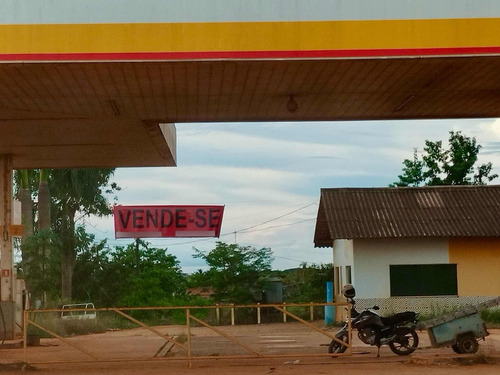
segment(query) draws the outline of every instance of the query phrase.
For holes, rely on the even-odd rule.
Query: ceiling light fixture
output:
[[[295,100],[293,96],[294,95],[290,95],[289,99],[286,105],[287,110],[291,113],[295,113],[296,112],[298,108],[298,104]]]

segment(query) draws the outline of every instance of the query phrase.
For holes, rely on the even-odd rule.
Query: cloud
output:
[[[463,131],[466,135],[476,137],[478,143],[483,145],[479,158],[480,163],[491,161],[494,167],[493,173],[500,173],[500,121],[495,119],[478,119],[474,120],[449,120],[295,123],[207,124],[177,124],[178,150],[178,168],[121,168],[116,171],[115,180],[123,189],[119,194],[119,204],[224,204],[225,208],[221,239],[149,239],[153,246],[166,248],[179,259],[185,272],[193,272],[205,266],[202,260],[192,258],[193,246],[203,251],[210,251],[218,240],[230,243],[237,241],[240,245],[271,248],[275,258],[273,266],[278,269],[297,267],[301,262],[332,263],[331,249],[314,249],[313,239],[320,189],[327,187],[357,187],[386,186],[396,180],[402,169],[402,160],[412,157],[414,147],[422,150],[426,140],[447,142],[450,130]],[[91,218],[89,227],[99,240],[108,236],[110,245],[127,244],[131,240],[115,240],[112,218]]]

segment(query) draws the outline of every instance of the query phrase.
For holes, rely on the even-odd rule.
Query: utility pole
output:
[[[140,257],[139,247],[140,239],[138,238],[136,238],[135,254],[136,258],[136,274],[139,275]]]

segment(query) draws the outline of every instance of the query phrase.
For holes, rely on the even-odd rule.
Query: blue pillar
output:
[[[325,324],[330,324],[334,322],[335,310],[335,306],[325,306],[325,312],[324,316]],[[326,282],[326,302],[333,302],[333,282]]]

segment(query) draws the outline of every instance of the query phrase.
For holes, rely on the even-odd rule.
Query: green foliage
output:
[[[464,135],[459,131],[450,131],[449,144],[449,148],[444,150],[441,141],[434,142],[426,140],[422,158],[419,158],[417,150],[414,149],[413,160],[405,159],[403,162],[403,173],[398,176],[399,180],[390,186],[450,185],[483,185],[499,176],[496,174],[491,174],[492,166],[491,162],[476,167],[476,173],[474,173],[474,167],[477,161],[481,145],[478,145],[475,138],[471,138]]]
[[[121,305],[126,306],[166,306],[172,298],[185,295],[186,285],[179,263],[176,257],[165,252],[165,250],[156,248],[150,248],[147,243],[139,240],[136,244],[132,244],[125,248],[116,248],[112,255],[113,266],[110,272],[114,274],[120,273],[121,283],[115,287],[126,288],[126,293],[122,293]],[[137,251],[140,253],[137,258]]]
[[[102,284],[105,270],[108,266],[110,249],[106,246],[106,240],[95,242],[95,236],[86,232],[84,227],[78,226],[75,232],[76,263],[73,277],[75,281],[73,284],[73,300],[81,302],[92,302],[99,306],[106,306],[105,302],[110,298],[106,286]]]
[[[492,323],[496,325],[500,325],[500,308],[495,308],[497,309],[488,309],[481,311],[481,317],[485,322]]]
[[[68,212],[73,212],[77,211],[85,215],[94,215],[101,216],[111,214],[112,210],[107,201],[105,194],[112,194],[121,188],[114,183],[110,183],[110,179],[114,173],[114,169],[108,168],[85,168],[81,169],[56,169],[50,170],[49,179],[50,192],[57,211]]]
[[[228,244],[221,242],[217,242],[216,247],[207,254],[206,254],[195,248],[195,253],[192,257],[204,259],[210,268],[205,272],[199,272],[196,276],[191,278],[191,282],[193,286],[212,286],[215,292],[214,297],[218,302],[245,303],[250,303],[255,300],[254,295],[261,292],[265,283],[265,276],[270,273],[272,257],[271,249],[267,248],[256,249],[235,244]],[[204,284],[194,285],[196,281]]]
[[[60,282],[60,242],[58,236],[50,230],[41,230],[26,239],[22,246],[23,252],[27,257],[25,264],[23,264],[26,270],[23,269],[23,275],[32,294],[33,300],[55,300],[59,294]]]
[[[38,185],[39,175],[39,169],[24,169],[22,170],[15,170],[13,174],[13,183],[14,193],[17,197],[21,189],[27,189],[31,191],[36,195],[36,190]]]
[[[110,306],[165,306],[185,300],[186,283],[178,262],[175,256],[168,254],[162,249],[150,247],[148,243],[140,240],[125,247],[117,247],[113,250],[107,249],[104,242],[94,244],[94,236],[86,233],[83,228],[79,228],[77,237],[79,242],[75,272],[75,286],[73,291],[75,300],[92,302],[101,307]]]
[[[333,280],[333,264],[321,264],[319,265],[313,264],[309,266],[303,263],[300,268],[287,271],[281,275],[286,286],[285,298],[286,302],[304,303],[313,302],[325,302],[326,298],[326,282]]]
[[[188,287],[204,287],[211,286],[211,282],[208,272],[203,272],[200,268],[198,271],[187,276],[187,283]]]

